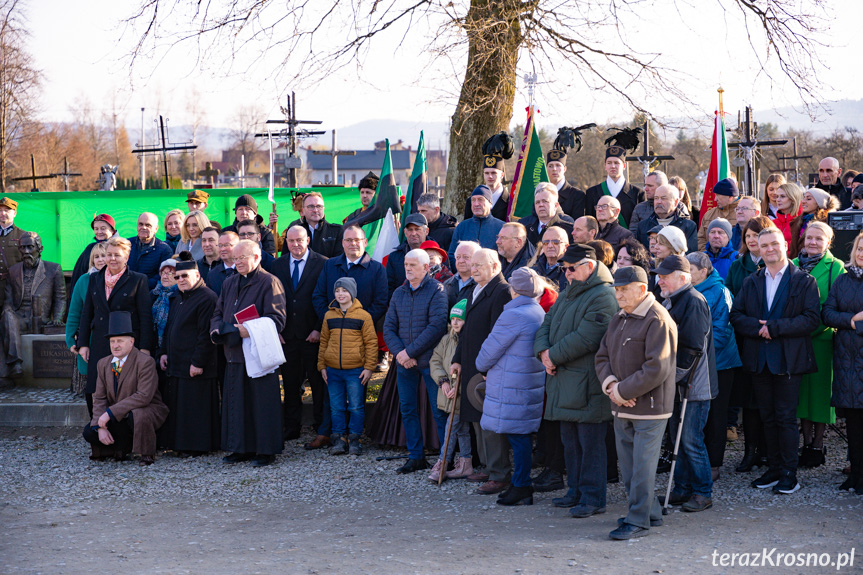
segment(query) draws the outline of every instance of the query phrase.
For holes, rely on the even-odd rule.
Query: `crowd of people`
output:
[[[382,263],[370,257],[364,230],[351,222],[370,208],[379,179],[372,172],[359,183],[361,206],[341,224],[326,221],[324,196],[314,191],[296,198],[298,217],[278,233],[275,212],[265,225],[254,198],[244,194],[235,201],[235,220],[224,228],[207,216],[207,192],[189,192],[186,211],[140,215],[135,237],[122,238],[108,213],[93,218],[94,239],[76,263],[67,326],[67,344],[78,359],[72,390],[85,394],[91,419],[83,431],[96,460],[139,454],[141,465],[152,464],[159,448],[187,457],[223,450],[226,464],[271,465],[286,441],[301,437],[304,384],[311,388],[315,437],[304,446],[338,455],[362,455],[367,385],[374,371],[391,371],[408,453],[400,474],[428,469],[427,449],[439,449],[429,480],[468,479],[503,505],[532,504],[534,491],[567,490],[551,502],[581,519],[606,512],[606,484],[623,480],[629,509],[609,536],[623,541],[662,524],[661,506],[678,505],[690,513],[709,509],[727,443],[743,431],[745,450],[737,472],[763,468],[751,486],[789,495],[800,489],[797,470],[825,464],[824,430],[840,416],[846,419],[850,468],[841,489],[863,492],[863,233],[855,240],[848,263],[830,254],[833,231],[826,223],[829,211],[863,207],[863,175],[843,175],[835,158],[825,158],[819,165],[820,182],[805,190],[776,173],[767,178],[763,200],[741,195],[733,177],[715,184],[716,206],[697,214],[684,180],[651,171],[642,189],[627,181],[624,149],[613,144],[605,152],[606,180],[584,192],[566,182],[566,150],[554,149],[547,157],[550,181],[535,188],[533,214],[518,221],[505,221],[508,198],[500,156],[484,156],[483,182],[469,195],[462,221],[442,212],[438,195],[426,192],[402,222],[405,240]],[[656,473],[669,467],[676,438],[680,438],[669,501],[655,495]],[[15,234],[14,208],[0,200],[0,251]],[[429,415],[436,433],[423,429]]]

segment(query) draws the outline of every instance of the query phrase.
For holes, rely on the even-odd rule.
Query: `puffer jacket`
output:
[[[613,316],[596,355],[596,370],[605,394],[614,393],[619,402],[636,399],[634,407],[624,407],[612,404],[612,414],[623,419],[667,419],[671,417],[674,401],[676,367],[677,327],[667,310],[657,302],[653,294],[648,293],[643,301],[629,314],[622,310]],[[619,382],[613,393],[610,388],[614,382]]]
[[[458,334],[453,331],[451,326],[449,330],[443,337],[433,351],[429,364],[432,380],[440,387],[444,381],[450,381],[450,373],[451,361],[458,342]],[[438,389],[437,404],[438,408],[447,413],[451,412],[453,400],[446,397],[442,389]],[[464,388],[459,391],[455,412],[459,412],[461,398]]]
[[[545,369],[534,353],[534,341],[545,314],[534,298],[521,296],[507,303],[487,339],[483,343],[476,360],[476,367],[481,372],[487,372],[486,391],[481,422],[482,428],[495,433],[527,434],[537,431],[542,417],[545,377]]]
[[[852,268],[834,281],[822,310],[822,320],[824,325],[836,329],[833,352],[833,390],[831,405],[840,408],[863,409],[863,321],[855,322],[855,329],[851,325],[851,319],[863,309],[863,277],[857,277]]]
[[[459,223],[453,234],[448,252],[448,261],[455,262],[455,252],[458,246],[461,241],[477,241],[483,248],[496,249],[496,242],[497,234],[503,226],[504,222],[492,216],[482,218],[474,216]]]
[[[384,322],[383,333],[384,340],[389,350],[394,356],[404,350],[410,358],[417,360],[417,367],[421,369],[427,368],[434,348],[447,331],[448,300],[443,286],[427,274],[416,289],[412,289],[408,280],[394,291]]]
[[[730,292],[715,269],[703,282],[693,287],[706,299],[710,310],[713,327],[713,338],[717,371],[736,368],[742,366],[733,329],[730,323],[729,317],[733,299]]]
[[[534,342],[534,352],[538,355],[547,349],[550,361],[558,368],[556,374],[547,376],[546,389],[545,419],[555,421],[566,421],[584,423],[598,423],[611,420],[611,403],[602,390],[595,368],[595,355],[611,318],[619,310],[612,286],[613,279],[607,267],[600,263],[585,282],[574,281],[569,284],[545,317]]]
[[[705,251],[711,262],[715,270],[723,280],[727,277],[731,266],[738,256],[738,253],[730,244],[720,249],[718,254],[713,252],[709,246]]]
[[[317,371],[325,368],[350,369],[361,367],[365,369],[374,370],[377,364],[378,354],[378,342],[371,316],[364,310],[360,301],[355,297],[350,307],[343,313],[337,302],[333,301],[323,320],[318,357]]]

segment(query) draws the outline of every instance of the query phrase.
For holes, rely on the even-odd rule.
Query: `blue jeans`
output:
[[[608,423],[581,423],[562,421],[559,424],[561,440],[564,448],[564,455],[569,489],[567,495],[573,497],[578,503],[597,507],[606,507],[607,467],[606,434],[608,427]]]
[[[513,452],[513,470],[511,482],[514,487],[526,487],[531,485],[531,480],[530,473],[532,465],[532,443],[530,434],[505,434]]]
[[[444,443],[441,444],[441,451],[439,459],[449,461],[453,457],[456,447],[457,441],[461,458],[472,458],[472,451],[470,435],[470,423],[461,421],[458,413],[451,413],[446,421],[449,426],[449,419],[453,419],[451,432],[446,454],[443,453]]]
[[[345,370],[333,368],[327,368],[329,397],[332,417],[332,435],[344,435],[347,429],[347,412],[350,412],[350,434],[362,434],[364,423],[364,409],[365,387],[361,382],[359,377],[364,368],[359,367]]]
[[[407,447],[410,459],[420,459],[424,458],[423,445],[423,439],[418,406],[418,390],[421,376],[424,381],[433,417],[436,423],[440,446],[444,444],[445,438],[447,414],[437,408],[437,398],[438,388],[432,378],[428,367],[422,368],[416,367],[407,369],[398,364],[397,369],[397,385],[403,426],[405,430]]]
[[[711,400],[703,401],[688,401],[686,409],[674,477],[674,491],[676,495],[688,496],[694,494],[698,494],[708,498],[712,498],[712,479],[710,462],[705,443],[703,431],[708,417]],[[682,402],[675,405],[673,414],[669,423],[672,441],[676,439],[677,430],[680,420]]]

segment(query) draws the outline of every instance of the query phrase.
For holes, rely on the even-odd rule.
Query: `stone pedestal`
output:
[[[15,380],[16,385],[30,387],[63,389],[69,387],[70,381],[77,360],[71,353],[65,343],[65,334],[49,335],[33,334],[31,335],[22,335],[22,344],[21,349],[23,360],[23,376]]]

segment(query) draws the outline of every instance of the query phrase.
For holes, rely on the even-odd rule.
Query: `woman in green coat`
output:
[[[66,335],[66,343],[70,350],[77,358],[77,365],[73,372],[70,387],[70,392],[77,395],[83,395],[87,380],[87,363],[78,353],[79,346],[77,339],[81,313],[89,284],[90,275],[102,269],[106,264],[107,244],[103,242],[94,245],[89,257],[89,272],[81,276],[73,287],[68,310],[65,335]],[[84,347],[89,347],[88,341]]]
[[[800,391],[797,415],[801,420],[804,439],[804,445],[799,462],[799,467],[816,467],[825,463],[825,454],[823,446],[823,436],[827,424],[835,423],[835,410],[830,404],[832,389],[833,339],[835,330],[822,324],[812,334],[813,346],[818,369],[816,373],[803,376]],[[826,301],[832,284],[845,270],[843,263],[833,257],[828,248],[833,239],[833,230],[823,222],[811,222],[806,229],[803,249],[793,263],[814,277],[818,285],[822,308]]]

